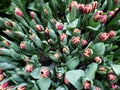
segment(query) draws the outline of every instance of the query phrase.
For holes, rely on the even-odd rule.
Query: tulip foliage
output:
[[[12,0],[8,2],[12,3],[11,4],[2,14],[4,13],[4,15],[0,16],[0,78],[0,90],[61,90],[120,90],[120,46],[119,48],[120,40],[120,0],[73,0],[27,0]]]

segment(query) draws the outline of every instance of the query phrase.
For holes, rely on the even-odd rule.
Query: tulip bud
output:
[[[109,35],[108,33],[102,33],[99,37],[99,38],[100,41],[104,41],[108,39]]]
[[[101,90],[101,88],[95,86],[95,90]]]
[[[63,53],[66,53],[68,49],[65,47],[62,49]]]
[[[79,5],[76,1],[72,1],[69,6],[69,10],[70,12],[72,8],[75,7],[77,9],[79,9]]]
[[[92,5],[86,5],[82,11],[83,11],[83,13],[87,14],[91,12],[92,10]]]
[[[7,20],[6,22],[5,20],[5,24],[8,26],[13,27],[15,25],[13,23]]]
[[[67,38],[67,35],[63,33],[63,34],[60,35],[60,40],[63,41],[64,41],[65,38]]]
[[[59,30],[63,30],[63,24],[62,23],[58,23],[58,21],[55,25],[56,29]]]
[[[116,36],[116,32],[112,30],[108,32],[109,38],[112,38]]]
[[[88,44],[89,43],[85,40],[82,40],[82,46],[84,46]]]
[[[108,80],[113,81],[117,78],[116,77],[115,75],[110,73],[110,74],[107,75]]]
[[[107,15],[111,17],[112,16],[114,16],[115,12],[116,11],[110,11]]]
[[[9,41],[8,40],[4,40],[3,43],[7,46],[9,47],[11,45]]]
[[[118,86],[117,84],[111,83],[110,86],[112,88],[115,90],[117,90]]]
[[[16,89],[19,90],[26,90],[26,87],[24,86],[20,86]]]
[[[56,54],[55,52],[54,57],[58,59],[60,56],[57,52]]]
[[[30,13],[31,18],[34,19],[35,18],[35,14],[32,10]]]
[[[103,11],[99,11],[95,13],[94,18],[95,21],[99,21],[101,18],[103,14]]]
[[[67,79],[65,75],[64,78],[64,83],[67,85],[69,85],[69,81]]]
[[[103,72],[106,72],[108,70],[104,67],[102,66],[101,65],[98,69]]]
[[[80,30],[77,28],[75,28],[73,32],[74,33],[80,33]]]
[[[91,86],[91,82],[87,80],[83,83],[83,88],[89,90],[90,90]]]
[[[86,48],[83,54],[84,56],[88,57],[93,53],[91,49],[87,48],[87,50]]]
[[[85,9],[85,5],[83,4],[79,4],[79,8],[83,13],[84,7]]]
[[[20,48],[23,50],[27,49],[26,48],[25,42],[21,42],[20,44]]]
[[[38,23],[35,27],[37,31],[42,31],[43,29],[42,25],[38,25]]]
[[[27,73],[31,73],[33,70],[33,64],[28,64],[25,69]]]
[[[101,18],[101,23],[104,24],[106,23],[107,19],[107,15],[103,15]]]
[[[61,72],[57,73],[57,77],[58,79],[62,79],[63,77],[63,73],[59,73]]]
[[[79,43],[80,42],[80,38],[78,37],[73,37],[72,39],[72,43],[75,45]]]
[[[15,14],[18,16],[23,17],[23,13],[22,12],[19,8],[15,8]]]
[[[0,73],[0,80],[1,82],[4,78],[4,74],[2,73]]]
[[[94,61],[97,63],[101,63],[102,61],[102,59],[98,56],[94,58]]]
[[[45,30],[45,34],[48,35],[49,35],[49,29],[47,27]]]
[[[0,84],[0,90],[6,90],[9,85],[9,83],[7,82],[3,82],[5,83]]]
[[[46,67],[42,67],[40,71],[40,75],[42,78],[46,78],[49,77],[50,73],[49,69]]]
[[[97,8],[98,4],[97,0],[96,2],[95,0],[92,4],[92,8],[93,10]]]

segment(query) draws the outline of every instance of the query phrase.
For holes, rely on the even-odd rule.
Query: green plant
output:
[[[78,0],[74,1],[70,0],[36,0],[32,1],[18,0],[10,0],[11,5],[6,14],[9,14],[13,17],[0,17],[0,28],[2,32],[0,39],[0,89],[21,90],[107,90],[120,90],[120,70],[119,72],[120,64],[120,49],[119,44],[120,40],[120,29],[119,31],[120,23],[120,4],[119,0],[100,0],[96,1],[92,0]]]

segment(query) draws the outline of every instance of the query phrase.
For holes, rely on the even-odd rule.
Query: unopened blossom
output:
[[[22,12],[19,8],[15,8],[15,14],[18,16],[23,17],[23,13]]]
[[[6,20],[5,23],[7,26],[13,27],[14,26],[13,22]]]
[[[26,90],[26,86],[20,86],[16,89],[19,90]]]
[[[92,12],[92,5],[85,5],[82,10],[82,11],[84,14],[88,14],[88,13]]]
[[[97,55],[94,59],[95,62],[97,63],[101,63],[102,61],[102,59],[98,56]]]
[[[35,27],[37,31],[42,31],[43,29],[42,25],[36,24]]]
[[[56,29],[59,30],[63,30],[63,24],[58,22],[55,24]]]
[[[117,78],[116,77],[115,75],[110,73],[110,74],[107,75],[108,80],[113,81]]]
[[[98,4],[97,0],[96,2],[95,0],[92,4],[92,8],[93,10],[97,8]]]
[[[32,10],[30,13],[31,18],[34,19],[35,18],[35,14]]]
[[[108,33],[104,32],[105,33],[101,33],[99,37],[100,42],[101,41],[104,41],[108,39],[109,35]]]
[[[86,49],[85,50],[83,53],[84,56],[88,57],[92,54],[92,50],[88,48]]]
[[[28,64],[25,69],[27,73],[29,73],[33,71],[33,64]]]
[[[94,16],[94,20],[97,21],[101,20],[103,13],[103,11],[97,11]]]
[[[26,49],[26,45],[25,42],[21,42],[20,44],[20,48],[24,50]]]
[[[83,88],[86,90],[90,90],[91,88],[91,82],[87,80],[83,83]]]
[[[49,29],[47,27],[45,30],[45,34],[48,35],[49,35]]]
[[[55,53],[54,56],[57,60],[60,56],[58,53]]]
[[[112,88],[115,90],[118,88],[118,85],[114,83],[111,83],[110,86]]]
[[[64,33],[60,35],[60,40],[62,41],[66,40],[64,39],[67,38],[67,35]]]
[[[107,15],[102,15],[101,20],[100,20],[102,24],[105,24],[107,20]]]
[[[0,80],[1,82],[4,78],[4,73],[0,73]]]
[[[72,1],[69,6],[69,10],[70,10],[74,7],[77,9],[79,9],[79,3],[78,5],[77,1]]]
[[[9,47],[11,45],[9,41],[8,40],[4,40],[3,43],[7,46]]]
[[[7,82],[3,82],[5,83],[0,84],[0,90],[5,90],[9,87],[9,83]]]
[[[62,49],[63,53],[66,53],[68,49],[65,47]]]
[[[46,67],[42,67],[40,71],[40,76],[43,78],[45,78],[49,77],[50,73],[50,70]]]
[[[80,41],[80,37],[73,37],[72,39],[72,43],[75,45],[79,43]]]
[[[106,72],[107,69],[105,67],[101,66],[98,68],[98,69],[103,72]]]
[[[82,42],[82,46],[84,46],[88,44],[87,40],[83,39]]]
[[[116,32],[113,30],[112,30],[108,32],[109,38],[112,38],[116,36]]]

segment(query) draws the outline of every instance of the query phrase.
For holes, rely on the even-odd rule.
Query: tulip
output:
[[[63,77],[63,73],[57,73],[57,77],[58,79],[62,79]]]
[[[83,54],[84,56],[88,57],[93,53],[91,49],[87,48],[87,50],[86,48]]]
[[[102,24],[105,24],[107,20],[107,15],[102,15],[101,20],[100,20]]]
[[[26,86],[20,86],[16,89],[19,90],[26,90]]]
[[[110,84],[111,88],[113,88],[115,90],[118,88],[118,85],[113,83]]]
[[[85,40],[82,40],[82,46],[84,46],[88,44],[89,43]]]
[[[63,33],[63,34],[60,35],[60,40],[63,42],[66,37],[67,39],[67,35]]]
[[[43,29],[42,25],[37,25],[39,24],[35,25],[36,30],[38,31],[42,31]]]
[[[69,6],[69,10],[70,12],[72,8],[75,7],[77,9],[79,9],[79,5],[76,1],[72,1]]]
[[[108,80],[113,81],[117,78],[116,77],[115,75],[110,73],[110,74],[107,75]]]
[[[112,30],[108,32],[109,38],[112,38],[116,36],[116,32]]]
[[[15,8],[15,14],[20,17],[23,17],[23,13],[22,12],[19,8]]]
[[[34,19],[35,18],[35,14],[32,10],[30,13],[31,18]]]
[[[7,46],[9,47],[11,45],[9,41],[8,40],[4,40],[3,43]]]
[[[49,29],[47,27],[45,30],[45,34],[48,35],[49,35]]]
[[[5,24],[8,26],[13,27],[15,25],[13,23],[7,20],[6,22],[5,20]]]
[[[103,14],[103,11],[99,11],[95,13],[94,18],[95,21],[99,21],[101,18]]]
[[[83,4],[79,4],[79,8],[83,13],[84,7],[85,9],[85,5]]]
[[[48,68],[46,67],[42,67],[40,71],[40,76],[43,78],[48,78],[50,74],[50,72]]]
[[[56,54],[55,52],[54,57],[58,59],[60,56],[57,52]]]
[[[33,64],[28,64],[25,69],[27,73],[29,73],[33,71]]]
[[[104,41],[108,39],[109,35],[108,33],[102,33],[101,35],[100,33],[99,39],[100,41]]]
[[[3,82],[5,83],[0,84],[0,90],[6,90],[8,88],[9,84],[8,82]]]
[[[80,38],[78,37],[73,37],[72,39],[72,43],[75,45],[79,43],[80,42]]]
[[[94,61],[97,63],[101,63],[102,61],[102,59],[98,56],[94,58]]]
[[[59,30],[63,30],[63,24],[58,22],[55,24],[56,29]]]
[[[116,11],[110,11],[107,15],[111,17],[112,16],[114,16],[115,12]]]
[[[81,31],[77,28],[75,28],[73,32],[75,33],[79,33]]]
[[[97,8],[98,4],[97,0],[96,2],[95,0],[92,4],[92,8],[93,10]]]
[[[120,1],[120,0],[115,0],[114,3],[114,5],[117,5]]]
[[[0,73],[0,80],[1,82],[4,78],[4,74],[2,73]]]
[[[101,65],[98,69],[103,72],[106,72],[108,70],[104,67],[102,66]]]
[[[92,12],[92,5],[87,5],[83,8],[82,12],[83,10],[83,13],[87,14],[91,12]]]
[[[23,50],[27,49],[26,48],[25,42],[21,42],[20,44],[20,48]]]
[[[83,83],[83,88],[89,90],[90,90],[91,86],[91,82],[87,80]]]
[[[68,49],[65,47],[62,49],[63,53],[66,53]]]

